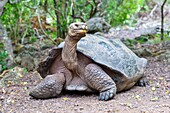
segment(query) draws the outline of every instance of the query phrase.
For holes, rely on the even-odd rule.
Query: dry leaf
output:
[[[29,88],[25,87],[24,86],[24,90],[27,90]]]
[[[165,79],[163,77],[159,77],[160,81],[161,80]]]
[[[154,91],[155,91],[155,87],[152,87],[151,90]]]
[[[12,84],[12,81],[8,81],[8,84]]]
[[[65,98],[62,99],[65,100],[65,101],[69,99],[65,97]]]
[[[169,94],[169,91],[167,89],[166,94]]]
[[[137,95],[134,97],[138,100],[142,100],[141,99],[139,95]]]
[[[155,97],[151,98],[151,101],[157,101],[158,99],[158,97]]]
[[[23,76],[22,74],[18,73],[20,78],[24,77]]]
[[[10,102],[13,104],[16,102],[13,100]]]

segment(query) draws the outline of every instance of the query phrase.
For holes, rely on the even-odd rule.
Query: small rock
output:
[[[140,96],[138,95],[137,94],[135,98],[138,100],[141,100]]]
[[[164,53],[163,53],[156,57],[157,60],[160,61],[165,60],[169,60],[170,58],[170,51],[169,50],[167,51]]]
[[[154,91],[155,91],[155,87],[152,87],[151,90]]]
[[[104,19],[100,17],[94,17],[96,18],[92,18],[90,19],[86,22],[88,27],[88,31],[89,33],[104,32],[108,32],[111,26],[111,25],[106,22],[105,19]]]
[[[79,106],[76,102],[74,105],[75,106]]]
[[[0,100],[4,100],[5,98],[6,97],[2,96],[1,95]]]
[[[14,85],[18,84],[16,85],[20,84],[21,80],[21,77],[20,76],[24,74],[24,68],[17,67],[13,67],[15,68],[9,70],[9,71],[4,74],[2,79],[0,79],[0,85],[1,87],[4,86],[8,86]]]
[[[81,107],[80,106],[79,110],[83,110],[85,108]]]

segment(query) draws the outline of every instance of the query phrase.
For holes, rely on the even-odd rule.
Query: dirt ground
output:
[[[98,94],[90,94],[70,92],[66,92],[62,93],[60,97],[43,100],[38,100],[34,99],[28,95],[29,90],[41,80],[37,72],[31,72],[22,77],[22,84],[18,85],[14,85],[7,87],[2,88],[0,91],[0,113],[170,113],[170,62],[166,61],[154,61],[154,58],[149,58],[149,62],[145,74],[149,80],[150,85],[146,87],[142,87],[136,86],[131,89],[127,91],[123,92],[117,94],[114,99],[107,101],[98,101]]]
[[[156,61],[155,58],[147,58],[149,61],[145,73],[148,79],[150,84],[148,86],[144,87],[135,86],[131,89],[127,91],[119,93],[112,100],[106,101],[98,101],[98,94],[89,94],[82,92],[79,93],[75,92],[64,92],[57,98],[45,99],[47,100],[34,99],[28,95],[30,89],[36,85],[41,79],[37,72],[30,72],[22,76],[22,78],[19,84],[11,85],[7,87],[0,88],[0,113],[170,113],[170,59],[165,61]],[[153,17],[149,16],[147,21],[153,21]],[[137,23],[146,23],[141,20]],[[157,17],[161,18],[159,15]],[[149,24],[152,25],[154,24]]]

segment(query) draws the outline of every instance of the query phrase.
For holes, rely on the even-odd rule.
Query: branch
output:
[[[165,39],[164,38],[164,6],[167,0],[164,0],[163,4],[161,6],[161,40]]]
[[[48,10],[48,0],[45,0],[44,5],[44,9],[46,13]]]
[[[0,1],[0,17],[2,15],[4,11],[4,8],[5,4],[9,1],[7,0],[2,0],[4,1]]]
[[[72,2],[71,5],[71,16],[73,19],[73,23],[75,20],[75,18],[73,18],[75,14],[74,7],[74,2]]]
[[[25,4],[24,5],[24,6],[30,9],[36,10],[38,7],[35,7],[29,6]]]
[[[79,19],[83,22],[87,22],[86,21],[83,17],[84,15],[82,10],[78,12],[80,12],[80,15],[76,14],[75,13],[75,8],[74,10],[75,6],[75,5],[80,6],[74,2],[72,2],[72,9],[71,7],[72,12],[71,16],[73,19],[73,23],[75,19]],[[87,4],[87,3],[86,2],[86,4]]]
[[[11,0],[9,0],[8,3],[10,4],[14,4],[20,2],[20,0],[14,0],[12,3]]]
[[[79,16],[71,15],[73,19],[79,19],[83,22],[87,22],[86,21],[82,16]]]
[[[62,13],[58,10],[56,9],[58,5],[57,2],[57,0],[54,0],[54,5],[56,18],[56,27],[57,37],[60,37],[61,35],[61,27],[62,29],[60,21],[60,16]],[[62,16],[63,16],[63,15],[62,14]]]
[[[11,70],[4,70],[2,74],[0,75],[0,79],[3,78],[4,75],[10,71]]]
[[[71,18],[72,16],[73,20],[75,19],[79,19],[84,22],[86,22],[86,20],[82,17],[86,16],[84,13],[84,11],[85,9],[80,10],[79,13],[80,14],[75,14],[75,9],[73,9],[77,6],[78,7],[83,7],[89,5],[91,6],[90,15],[89,14],[89,19],[93,17],[99,10],[98,9],[98,4],[102,1],[95,2],[95,0],[93,0],[93,3],[89,0],[86,0],[86,3],[84,4],[78,4],[74,2],[73,3],[72,13]],[[94,5],[92,4],[94,3]]]
[[[42,31],[46,37],[50,40],[56,45],[58,44],[54,41],[47,35],[42,26],[40,17],[39,12],[39,8],[38,10],[38,14],[37,12],[38,20],[39,24]]]
[[[88,0],[86,1],[88,5],[89,3],[91,7],[90,16],[89,18],[91,18],[93,14],[94,10],[94,8],[93,4],[89,1]],[[95,2],[94,1],[94,3],[95,3]],[[95,8],[96,8],[96,7],[95,6]]]

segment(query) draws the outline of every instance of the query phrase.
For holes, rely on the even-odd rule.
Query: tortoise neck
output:
[[[64,63],[64,64],[68,70],[69,69],[71,71],[76,71],[78,63],[77,52],[76,53],[77,45],[77,44],[79,40],[75,40],[70,36],[68,35],[65,40],[65,42],[62,52],[62,59]]]

